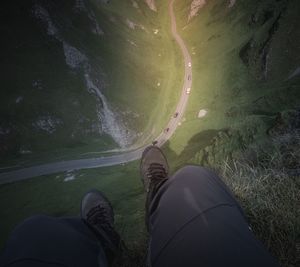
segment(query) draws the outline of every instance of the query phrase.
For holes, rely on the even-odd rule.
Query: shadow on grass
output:
[[[169,141],[162,147],[163,151],[166,155],[171,166],[173,171],[178,169],[189,163],[191,163],[191,159],[195,156],[195,154],[199,152],[203,149],[212,144],[213,140],[218,134],[218,133],[223,131],[224,130],[219,130],[209,129],[196,134],[189,140],[187,144],[183,150],[179,155],[174,152],[170,147],[170,145]]]

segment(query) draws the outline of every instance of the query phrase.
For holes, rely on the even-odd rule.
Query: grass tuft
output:
[[[299,143],[299,133],[282,135],[273,139],[272,153],[265,151],[258,151],[257,153],[259,160],[257,165],[247,162],[243,159],[226,161],[217,168],[223,177],[225,182],[231,189],[237,198],[244,210],[250,224],[255,234],[264,244],[269,250],[280,262],[282,266],[297,266],[297,246],[299,250],[300,236],[299,203],[300,203],[300,175],[299,163],[300,155],[299,146],[294,146]]]

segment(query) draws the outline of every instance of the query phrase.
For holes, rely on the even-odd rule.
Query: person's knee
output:
[[[199,166],[193,165],[187,165],[179,170],[172,176],[170,180],[171,184],[177,184],[194,187],[195,186],[202,187],[210,184],[211,186],[212,184],[226,188],[226,186],[220,177],[213,171],[207,168]]]
[[[34,215],[32,216],[27,218],[20,223],[15,229],[16,232],[23,231],[25,230],[23,229],[32,229],[39,228],[46,223],[48,224],[49,218],[48,216],[44,215]]]
[[[184,172],[182,173],[189,172],[193,172],[191,173],[198,172],[202,172],[206,169],[204,167],[195,165],[187,165],[178,170],[178,172]]]
[[[178,170],[174,175],[174,177],[180,176],[181,177],[191,177],[199,179],[204,179],[214,177],[218,177],[213,171],[201,166],[191,165],[187,165]]]
[[[28,223],[40,223],[42,221],[48,220],[49,218],[50,217],[45,215],[39,214],[35,215],[29,217],[24,220],[24,224],[25,222]]]

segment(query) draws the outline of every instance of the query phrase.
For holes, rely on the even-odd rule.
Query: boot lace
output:
[[[104,246],[111,250],[111,251],[116,252],[119,246],[120,242],[120,238],[119,234],[115,231],[110,219],[109,214],[107,211],[107,208],[99,205],[94,207],[87,213],[86,220],[90,225],[92,225],[100,227],[105,232],[104,236],[101,236],[104,233],[100,234],[101,238],[104,242]]]
[[[87,219],[88,223],[95,225],[99,224],[103,227],[108,226],[110,226],[110,221],[107,213],[106,208],[103,207],[99,205],[98,206],[91,208],[91,209],[87,214]]]
[[[151,181],[152,182],[159,182],[167,177],[167,173],[166,170],[162,164],[158,163],[151,163],[148,168],[147,171],[147,176]]]

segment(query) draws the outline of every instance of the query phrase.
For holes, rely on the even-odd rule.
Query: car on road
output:
[[[163,131],[166,133],[168,133],[170,129],[168,128],[167,128]]]
[[[152,143],[153,146],[157,145],[158,141],[156,140],[155,139]]]
[[[189,86],[186,90],[186,94],[190,94],[191,88]]]
[[[188,80],[191,80],[191,75],[188,75]]]
[[[191,62],[188,62],[188,67],[191,67]]]
[[[180,112],[176,112],[173,117],[176,118],[178,117],[179,113]]]

